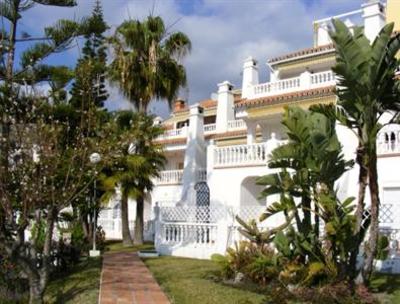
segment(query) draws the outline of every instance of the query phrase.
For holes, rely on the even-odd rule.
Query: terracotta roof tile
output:
[[[335,86],[330,86],[308,90],[298,91],[290,93],[283,94],[271,96],[263,97],[252,99],[243,99],[235,105],[236,108],[244,106],[249,107],[263,105],[268,105],[279,104],[289,100],[306,99],[315,96],[323,96],[330,95],[335,92]]]
[[[163,122],[162,127],[164,130],[170,130],[174,128],[174,124],[170,123],[166,123],[164,124]]]
[[[284,60],[289,59],[295,58],[301,56],[308,55],[324,51],[334,50],[334,45],[332,44],[326,44],[328,45],[324,45],[310,48],[304,49],[297,51],[281,56],[276,57],[268,60],[269,63],[273,63]]]
[[[204,100],[200,102],[200,106],[202,106],[204,108],[208,108],[215,107],[217,105],[217,101],[216,100],[208,99],[206,100]]]
[[[210,99],[206,99],[199,102],[199,105],[204,108],[206,109],[216,107],[218,101]],[[174,113],[184,112],[189,110],[189,107],[187,105],[183,108],[178,110],[174,110]]]

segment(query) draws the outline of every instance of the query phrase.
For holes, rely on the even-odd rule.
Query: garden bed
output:
[[[261,289],[251,284],[242,284],[236,285],[223,283],[222,281],[217,280],[215,274],[219,270],[213,261],[206,260],[202,260],[164,256],[156,259],[144,259],[145,264],[150,270],[160,285],[174,304],[190,304],[194,303],[211,304],[229,303],[236,304],[245,304],[272,303],[269,295],[270,291],[268,287]],[[396,304],[400,303],[400,275],[383,275],[379,274],[374,277],[371,286],[375,296],[380,300],[382,304]]]

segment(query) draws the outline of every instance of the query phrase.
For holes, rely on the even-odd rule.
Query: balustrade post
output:
[[[207,174],[210,174],[218,161],[218,156],[216,155],[216,151],[215,147],[214,140],[210,140],[210,142],[208,146],[207,147],[207,155],[206,170]]]
[[[162,232],[161,215],[160,208],[158,202],[156,202],[154,208],[153,206],[154,222],[154,244],[157,251],[159,251],[160,246],[161,246],[163,241],[162,238],[163,234]]]
[[[229,237],[229,222],[227,216],[228,218],[228,210],[226,206],[222,207],[225,209],[223,213],[225,215],[218,219],[216,230],[217,228],[216,235],[216,240],[215,238],[216,244],[216,253],[223,254],[225,254],[228,245]]]
[[[301,74],[300,75],[300,87],[305,90],[310,88],[311,86],[311,76],[312,74],[308,71],[306,71]]]

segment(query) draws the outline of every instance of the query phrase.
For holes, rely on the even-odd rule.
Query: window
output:
[[[214,115],[210,116],[204,117],[204,125],[212,124],[216,123],[216,115]]]

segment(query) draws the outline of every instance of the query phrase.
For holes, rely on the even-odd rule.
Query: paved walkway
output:
[[[123,252],[119,253],[111,253],[103,255],[103,264],[100,288],[99,304],[169,304],[170,302],[157,283],[148,269],[140,259],[136,253],[128,252]]]

